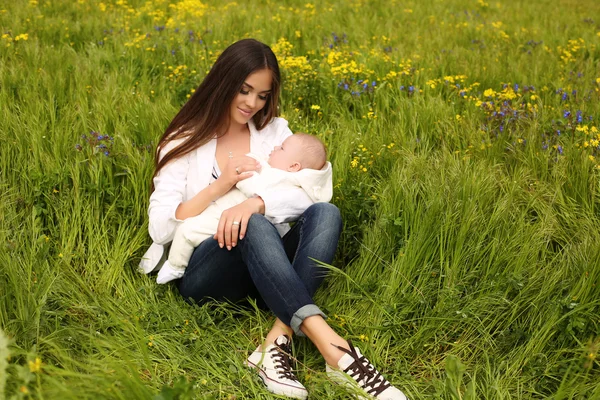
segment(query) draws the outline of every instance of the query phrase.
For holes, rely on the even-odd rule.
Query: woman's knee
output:
[[[338,207],[330,203],[319,202],[312,205],[307,209],[303,215],[304,218],[312,218],[316,219],[319,223],[319,225],[334,227],[341,229],[341,222],[342,224],[340,209],[339,211]]]
[[[259,238],[264,237],[268,235],[275,234],[279,237],[276,229],[272,223],[262,214],[254,213],[256,214],[252,214],[248,221],[245,237],[254,237]]]

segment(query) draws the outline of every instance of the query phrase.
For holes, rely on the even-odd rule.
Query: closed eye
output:
[[[268,95],[258,95],[258,98],[262,101],[266,101],[268,99]],[[249,93],[249,91],[248,90],[240,89],[240,93],[243,95],[248,95]]]

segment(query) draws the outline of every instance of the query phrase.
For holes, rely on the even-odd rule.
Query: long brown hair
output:
[[[266,45],[254,39],[244,39],[234,43],[224,50],[190,99],[181,109],[171,122],[159,141],[155,158],[155,170],[153,178],[157,175],[162,168],[171,161],[184,156],[210,141],[216,135],[222,135],[227,127],[230,106],[243,84],[248,75],[258,70],[267,69],[272,72],[272,86],[265,105],[262,110],[256,113],[252,119],[258,131],[264,128],[277,114],[280,86],[280,72],[277,60],[271,49]],[[161,150],[171,141],[185,138],[185,140],[167,153],[164,157],[159,158]]]

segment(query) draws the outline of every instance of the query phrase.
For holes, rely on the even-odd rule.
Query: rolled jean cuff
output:
[[[323,319],[327,319],[327,317],[315,304],[309,304],[302,307],[296,311],[293,315],[291,320],[290,325],[294,332],[298,336],[305,336],[305,334],[300,330],[300,326],[306,318],[312,316],[319,315],[323,317]]]

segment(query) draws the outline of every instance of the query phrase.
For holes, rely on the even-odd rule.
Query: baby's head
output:
[[[305,168],[320,170],[325,165],[327,156],[325,146],[319,139],[314,136],[302,133],[296,133],[285,140],[281,146],[276,146],[269,156],[268,163],[271,167],[291,172],[295,172]]]

